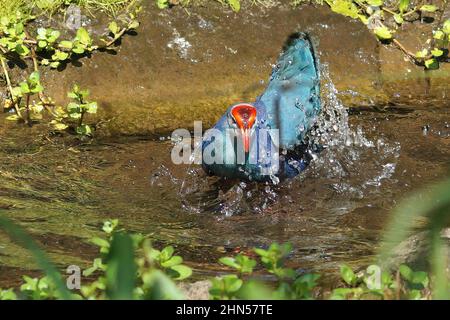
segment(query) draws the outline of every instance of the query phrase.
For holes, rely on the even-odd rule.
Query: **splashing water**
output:
[[[281,182],[274,176],[271,183],[260,183],[229,181],[224,181],[217,177],[206,177],[200,166],[191,164],[187,170],[184,177],[180,179],[174,178],[165,166],[160,168],[156,174],[157,180],[165,176],[165,182],[170,182],[177,188],[183,209],[191,213],[212,213],[221,217],[247,213],[262,213],[271,211],[276,204],[280,204],[280,199],[285,198],[295,202],[294,190],[301,190],[307,184],[319,184],[326,185],[329,192],[347,197],[363,198],[367,192],[375,192],[382,187],[383,181],[390,178],[395,171],[397,160],[400,154],[400,144],[385,141],[382,137],[369,139],[360,125],[355,128],[349,123],[348,111],[338,98],[338,92],[330,78],[327,66],[323,64],[321,74],[324,84],[322,88],[322,111],[308,137],[310,146],[307,150],[312,160],[308,168],[296,178]],[[317,145],[323,150],[317,153]]]

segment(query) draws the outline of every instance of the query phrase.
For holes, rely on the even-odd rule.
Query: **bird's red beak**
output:
[[[256,116],[257,112],[255,107],[249,104],[238,104],[231,109],[231,114],[241,132],[242,140],[245,153],[249,153],[250,147],[250,138],[251,130],[256,120]]]

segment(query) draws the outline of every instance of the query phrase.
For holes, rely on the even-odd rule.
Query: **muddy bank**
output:
[[[124,39],[117,55],[97,53],[89,59],[82,59],[83,67],[70,65],[62,72],[48,71],[44,77],[49,93],[59,102],[65,103],[66,93],[75,81],[91,89],[93,99],[99,101],[101,108],[97,119],[108,120],[103,123],[103,134],[143,134],[166,133],[178,127],[192,127],[194,120],[202,120],[205,126],[211,126],[228,105],[241,101],[251,101],[265,89],[271,68],[288,36],[297,31],[308,31],[317,44],[317,52],[322,65],[326,66],[331,78],[339,92],[339,96],[348,107],[399,105],[417,106],[421,105],[448,106],[450,66],[443,64],[441,70],[428,72],[405,61],[401,52],[394,48],[380,46],[374,36],[360,23],[336,14],[324,6],[315,7],[305,6],[295,9],[287,5],[266,9],[257,7],[245,8],[236,14],[218,4],[211,3],[206,7],[190,8],[188,14],[183,8],[175,7],[169,10],[159,10],[152,4],[145,9],[141,17],[142,24],[136,36],[129,36]],[[434,25],[430,24],[422,28],[412,25],[400,31],[403,43],[413,52],[419,49],[426,31],[430,30]],[[101,32],[107,21],[93,21],[89,28]]]

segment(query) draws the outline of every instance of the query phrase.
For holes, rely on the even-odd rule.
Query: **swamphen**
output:
[[[242,103],[231,106],[212,129],[208,130],[203,138],[202,147],[203,154],[202,163],[204,169],[208,174],[229,178],[235,178],[254,181],[265,181],[288,177],[293,177],[305,169],[308,159],[305,155],[306,135],[314,124],[321,108],[318,63],[316,59],[311,41],[308,35],[303,33],[291,36],[286,43],[276,65],[272,71],[269,83],[263,94],[252,104]]]

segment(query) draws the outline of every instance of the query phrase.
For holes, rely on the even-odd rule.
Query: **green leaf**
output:
[[[22,90],[20,86],[18,87],[14,87],[12,91],[13,98],[14,97],[22,97]]]
[[[331,10],[342,15],[350,17],[354,19],[359,19],[359,11],[357,7],[353,2],[354,1],[344,0],[325,0],[326,3],[330,6]]]
[[[428,55],[428,51],[427,49],[423,49],[423,50],[417,52],[415,56],[416,56],[416,58],[422,59],[426,57]]]
[[[431,70],[438,69],[439,67],[439,62],[434,58],[430,59],[429,59],[425,61],[425,66],[426,68]]]
[[[226,275],[221,277],[212,278],[210,291],[209,291],[213,298],[219,299],[228,298],[232,298],[237,291],[242,287],[243,281],[235,275]]]
[[[64,40],[59,43],[59,45],[60,47],[66,49],[72,49],[73,45],[73,42],[71,41]]]
[[[26,46],[22,44],[17,44],[15,48],[15,50],[19,55],[24,56],[28,55],[30,51],[27,46]]]
[[[165,261],[171,258],[174,252],[174,248],[171,246],[166,246],[161,252],[161,260],[164,261]]]
[[[399,10],[402,15],[408,8],[410,4],[410,0],[400,0],[399,6]]]
[[[46,48],[47,44],[48,43],[44,40],[39,40],[38,43],[38,47],[42,49],[45,48]]]
[[[238,263],[237,264],[235,258],[229,257],[223,257],[219,259],[219,262],[225,265],[239,270],[240,266]]]
[[[145,299],[156,300],[170,299],[177,300],[181,300],[185,298],[173,281],[167,276],[159,270],[154,270],[150,272],[143,275],[143,281],[146,288],[148,288],[146,296],[144,297]]]
[[[384,0],[367,0],[367,3],[371,6],[379,7],[383,5]]]
[[[12,114],[14,115],[7,116],[5,119],[9,121],[17,121],[21,118],[16,114]]]
[[[55,60],[64,61],[68,59],[69,55],[67,52],[59,51],[61,50],[56,50],[54,54],[52,55],[52,59]]]
[[[394,17],[395,22],[400,25],[403,24],[404,20],[402,15],[400,14],[395,14]]]
[[[100,270],[104,268],[105,266],[104,264],[103,266],[102,259],[100,258],[96,258],[95,260],[94,258],[93,264],[91,267],[83,271],[83,276],[87,277],[94,273],[96,271],[100,269]]]
[[[10,22],[9,18],[6,16],[2,16],[0,19],[0,24],[3,26],[8,26]]]
[[[62,131],[68,128],[68,125],[65,124],[60,122],[55,122],[51,121],[53,122],[52,125],[53,129],[58,131]]]
[[[438,30],[433,33],[433,38],[437,40],[444,40],[445,38],[445,33],[443,31],[439,30]]]
[[[91,114],[95,114],[97,111],[97,103],[95,102],[91,102],[87,104],[85,110],[86,108],[86,112]]]
[[[119,221],[118,219],[113,219],[111,220],[105,221],[102,228],[103,231],[108,234],[111,234],[118,225]]]
[[[403,278],[404,279],[408,281],[411,281],[413,272],[407,265],[400,265],[399,267],[399,271],[401,275]]]
[[[30,89],[27,83],[26,82],[23,82],[21,83],[20,84],[21,93],[23,94],[27,94],[30,93]]]
[[[349,285],[353,285],[356,283],[357,279],[356,275],[354,273],[350,267],[346,265],[342,265],[340,269],[340,273],[343,280]]]
[[[16,35],[19,35],[23,33],[24,31],[24,27],[23,23],[16,23],[15,26],[15,31]]]
[[[223,279],[226,291],[229,292],[234,292],[238,291],[241,287],[243,283],[243,281],[236,276],[234,275],[230,275],[228,276],[224,276]]]
[[[447,19],[443,24],[442,31],[448,35],[450,34],[450,19]]]
[[[272,300],[274,299],[272,291],[269,287],[257,281],[249,280],[244,283],[238,293],[238,299],[249,300]]]
[[[374,31],[377,37],[381,40],[389,40],[393,38],[391,30],[390,30],[385,26],[375,27]]]
[[[1,290],[0,288],[0,300],[17,300],[17,295],[15,293],[12,288],[7,290]]]
[[[60,62],[58,61],[54,61],[50,63],[50,67],[54,69],[58,68],[60,64]]]
[[[415,284],[419,284],[424,288],[426,288],[427,287],[429,283],[429,279],[427,273],[422,271],[412,272],[411,282]]]
[[[240,2],[240,0],[228,0],[228,2],[231,8],[234,12],[239,12],[241,7]]]
[[[30,74],[29,79],[30,83],[34,84],[38,84],[40,80],[40,76],[39,72],[35,71]]]
[[[90,242],[97,246],[98,246],[102,248],[108,248],[110,247],[110,243],[106,240],[102,238],[98,237],[94,237],[90,239]]]
[[[135,20],[134,20],[129,24],[128,28],[130,29],[134,29],[138,28],[140,24],[139,21]]]
[[[110,250],[106,262],[107,267],[106,272],[107,294],[109,298],[114,300],[133,299],[133,292],[135,287],[137,267],[134,260],[134,250],[132,240],[129,235],[122,233],[116,233],[113,237]]]
[[[169,7],[169,1],[167,0],[156,0],[156,4],[159,9],[164,9]]]
[[[77,54],[82,54],[86,51],[85,50],[83,47],[79,46],[75,46],[72,48],[72,52],[76,53]]]
[[[337,288],[335,289],[334,289],[330,297],[331,300],[344,300],[348,298],[346,297],[350,294],[354,293],[354,289],[352,288]]]
[[[86,45],[90,45],[91,41],[91,40],[90,36],[88,32],[85,28],[82,27],[77,30],[76,37],[82,44]]]
[[[425,12],[429,12],[433,13],[433,12],[437,11],[437,7],[434,5],[422,5],[424,6],[420,7],[420,11]]]
[[[67,106],[67,110],[71,116],[73,118],[77,118],[81,117],[81,109],[79,104],[72,102],[70,102]],[[73,115],[75,116],[72,116]]]
[[[421,291],[416,289],[413,289],[409,291],[408,295],[408,299],[413,300],[420,300],[422,298]]]
[[[46,273],[47,277],[51,280],[55,287],[60,298],[68,300],[71,299],[71,295],[66,286],[63,280],[61,274],[57,270],[55,266],[51,263],[47,256],[26,232],[20,227],[4,217],[0,216],[0,227],[18,244],[31,252],[36,262],[40,269]]]
[[[172,256],[170,259],[163,262],[161,264],[162,267],[167,268],[175,266],[180,264],[184,261],[183,260],[181,256]]]
[[[92,134],[92,130],[89,125],[85,124],[81,124],[83,125],[77,127],[76,130],[77,134],[85,136],[91,136]]]
[[[434,48],[431,52],[434,57],[441,57],[444,53],[444,51],[437,48]]]
[[[41,84],[37,84],[34,88],[31,89],[31,93],[38,93],[43,92],[44,89],[42,85]]]
[[[253,270],[257,263],[256,261],[244,255],[239,255],[237,256],[236,257],[236,261],[240,266],[240,272],[243,273],[249,273],[249,274],[253,272]]]
[[[177,275],[173,277],[176,280],[183,280],[191,276],[192,274],[192,269],[189,267],[188,266],[179,264],[180,265],[175,265],[171,267],[170,266],[170,270],[175,271],[175,272]]]
[[[112,21],[108,26],[108,28],[114,35],[118,33],[120,29],[119,28],[118,24],[114,21]]]
[[[56,30],[51,30],[49,37],[46,39],[51,43],[52,43],[56,41],[59,37],[60,36],[60,32]]]
[[[260,256],[263,257],[267,257],[268,255],[268,251],[260,248],[254,248],[254,252]]]

